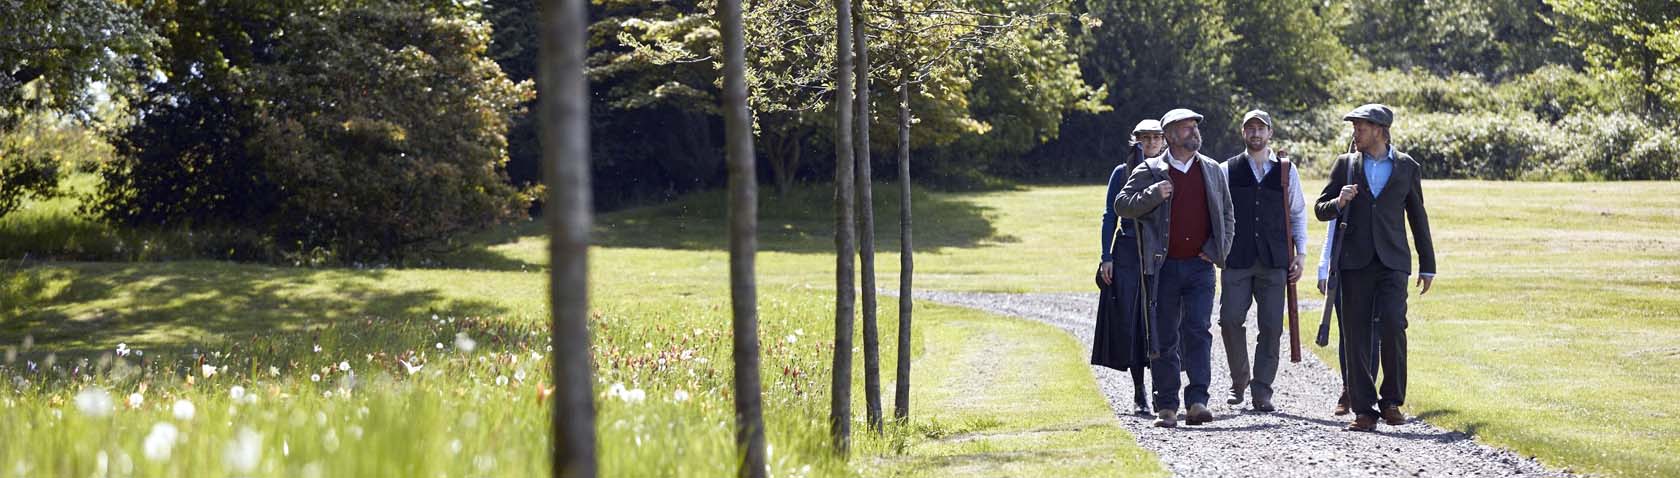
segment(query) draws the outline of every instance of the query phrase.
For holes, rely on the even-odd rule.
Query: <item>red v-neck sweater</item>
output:
[[[1210,238],[1211,227],[1207,204],[1206,184],[1201,161],[1192,158],[1187,172],[1180,172],[1169,164],[1169,176],[1174,188],[1170,221],[1169,234],[1168,258],[1175,259],[1197,258],[1201,253],[1203,244]]]

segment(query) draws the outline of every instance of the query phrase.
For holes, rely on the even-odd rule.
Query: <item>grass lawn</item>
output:
[[[1607,475],[1680,475],[1680,406],[1666,394],[1680,379],[1680,238],[1680,183],[1523,183],[1430,180],[1426,186],[1441,266],[1434,292],[1411,300],[1409,412],[1562,468]],[[408,415],[407,422],[442,436],[461,429],[458,407],[486,416],[514,413],[523,418],[491,421],[530,441],[462,439],[464,456],[492,453],[495,470],[539,468],[543,426],[532,388],[492,385],[520,365],[451,351],[453,336],[462,329],[503,353],[540,347],[540,340],[514,337],[535,330],[543,317],[543,242],[532,223],[484,233],[481,247],[440,259],[431,268],[370,270],[273,268],[222,263],[50,263],[6,268],[0,296],[0,344],[35,335],[38,349],[107,350],[118,340],[187,355],[193,343],[205,351],[284,342],[249,361],[281,364],[280,377],[236,376],[248,388],[316,392],[286,409],[327,410],[337,418],[370,402],[314,398],[321,391],[306,375],[341,360],[385,352],[365,361],[400,385],[409,381],[391,357],[413,348],[440,362],[439,386],[370,388],[395,398],[357,398],[448,410]],[[832,330],[832,219],[826,190],[810,187],[764,203],[761,232],[760,279],[767,389],[778,474],[882,474],[1083,474],[1088,470],[1161,471],[1121,430],[1099,425],[1107,413],[1093,387],[1047,403],[1010,399],[1045,395],[1011,388],[1005,374],[1035,370],[1077,371],[1021,375],[1075,387],[1090,381],[1077,348],[1053,330],[952,309],[921,307],[913,409],[916,423],[858,442],[859,458],[842,465],[825,456],[827,330]],[[669,204],[607,215],[599,220],[593,262],[603,441],[607,466],[620,470],[693,470],[697,476],[727,473],[728,401],[717,390],[727,385],[727,319],[722,194],[709,192]],[[985,193],[917,194],[917,288],[996,291],[1085,291],[1095,262],[1102,187],[1033,187]],[[884,183],[878,209],[881,288],[896,288],[897,206]],[[1032,350],[1073,350],[1032,363],[1010,353],[1012,369],[970,360],[977,351],[1020,350],[993,342],[998,333],[1033,341]],[[168,412],[149,408],[150,417],[95,429],[133,456],[146,427]],[[33,403],[74,394],[67,384],[40,397],[12,394],[4,405],[42,420],[54,408]],[[183,365],[153,364],[154,390],[180,390]],[[323,427],[280,419],[260,435],[321,434]],[[605,395],[614,382],[645,391],[648,399],[635,405]],[[234,432],[220,426],[205,431],[215,444],[195,447],[210,461]],[[348,462],[342,455],[307,455],[334,471],[390,457]],[[0,440],[46,439],[7,420],[0,428]],[[451,452],[453,446],[423,440],[417,445],[391,443],[379,449]],[[882,300],[882,337],[893,334],[894,301]],[[185,394],[225,395],[227,382],[202,383]],[[429,322],[431,315],[490,318],[465,325]],[[477,395],[494,392],[527,406],[496,406]],[[309,350],[316,333],[330,343],[322,357]],[[406,398],[405,393],[443,395],[443,402]],[[892,340],[883,340],[883,365],[892,363]],[[694,397],[685,403],[667,400],[680,388]],[[308,461],[277,460],[297,474]],[[460,459],[427,470],[460,471]],[[138,385],[117,385],[118,401]],[[0,466],[17,459],[0,449]],[[962,390],[991,390],[983,399]],[[200,409],[225,409],[225,400]]]
[[[0,443],[30,445],[0,447],[0,476],[72,476],[106,471],[119,476],[187,476],[220,470],[250,476],[402,475],[528,476],[546,473],[546,415],[540,401],[547,367],[545,283],[540,235],[527,223],[487,233],[480,239],[492,245],[441,258],[430,268],[356,269],[282,268],[214,261],[93,263],[9,260],[0,265],[0,345],[8,354],[0,373],[12,386],[0,391]],[[1114,422],[1071,338],[1051,327],[954,308],[919,305],[912,421],[877,437],[863,433],[862,358],[855,356],[856,453],[848,463],[827,452],[828,363],[832,356],[832,241],[795,235],[824,221],[799,211],[811,203],[790,200],[767,216],[784,220],[760,256],[761,328],[772,468],[775,476],[1163,475],[1161,465]],[[592,303],[603,476],[721,476],[733,471],[726,257],[721,247],[721,208],[708,209],[705,196],[673,206],[684,221],[672,232],[666,206],[603,216],[600,246],[592,251]],[[19,242],[121,237],[69,213],[74,204],[62,200],[30,211],[50,226],[8,217],[3,235]],[[994,235],[979,207],[927,194],[928,217],[965,217],[967,221],[922,226],[934,251],[967,247]],[[897,302],[881,301],[884,390],[889,414]],[[1023,357],[1003,369],[973,366],[976,357]],[[132,351],[117,357],[119,342]]]

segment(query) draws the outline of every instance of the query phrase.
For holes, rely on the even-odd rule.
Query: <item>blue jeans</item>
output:
[[[1154,405],[1156,410],[1177,410],[1180,404],[1179,395],[1181,387],[1185,404],[1208,403],[1210,377],[1211,317],[1215,286],[1214,265],[1199,258],[1186,259],[1167,259],[1155,278],[1155,313],[1151,317],[1152,345],[1160,355],[1150,365],[1154,386]],[[1180,372],[1188,376],[1188,385],[1181,384]]]

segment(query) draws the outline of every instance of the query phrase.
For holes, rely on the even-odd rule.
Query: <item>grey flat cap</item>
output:
[[[1250,111],[1245,114],[1240,125],[1246,126],[1246,125],[1250,120],[1259,119],[1269,128],[1273,128],[1274,126],[1270,115],[1264,111],[1256,109]]]
[[[1203,115],[1197,113],[1188,109],[1181,108],[1168,111],[1159,122],[1164,126],[1169,126],[1176,122],[1186,120],[1196,120],[1199,124],[1203,119]]]
[[[1158,120],[1152,119],[1144,119],[1135,126],[1131,134],[1135,136],[1141,133],[1163,133],[1162,125]]]
[[[1371,122],[1386,127],[1392,126],[1394,115],[1392,110],[1386,106],[1381,104],[1367,104],[1358,107],[1346,114],[1343,118],[1346,122],[1357,119]]]

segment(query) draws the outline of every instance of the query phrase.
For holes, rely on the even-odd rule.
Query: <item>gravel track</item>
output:
[[[1288,363],[1287,329],[1273,400],[1278,411],[1270,414],[1247,411],[1248,402],[1230,406],[1223,402],[1231,380],[1218,333],[1216,302],[1213,319],[1212,376],[1210,391],[1215,422],[1189,427],[1181,420],[1176,430],[1151,427],[1152,418],[1131,414],[1132,387],[1129,374],[1093,365],[1093,375],[1121,425],[1135,435],[1142,446],[1156,453],[1175,476],[1355,477],[1372,476],[1520,476],[1529,477],[1576,476],[1551,469],[1514,452],[1477,443],[1469,434],[1438,428],[1414,417],[1401,427],[1379,425],[1379,433],[1346,432],[1341,428],[1352,416],[1336,417],[1330,413],[1340,389],[1339,377],[1311,353],[1304,351],[1302,363]],[[916,291],[917,299],[1043,322],[1066,330],[1086,345],[1082,353],[1088,354],[1093,334],[1097,293],[1016,294]],[[1317,329],[1317,315],[1302,314],[1301,327],[1306,335]],[[1251,351],[1255,332],[1252,311],[1248,323]],[[1317,308],[1319,301],[1302,300],[1302,309]],[[1302,347],[1313,346],[1308,335]],[[894,295],[896,291],[883,290],[882,295]]]

